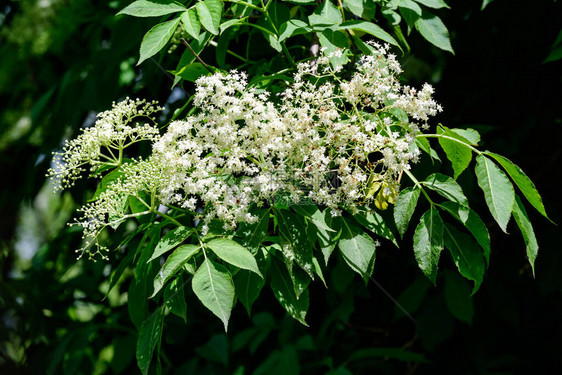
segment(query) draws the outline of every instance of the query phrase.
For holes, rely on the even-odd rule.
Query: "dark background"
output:
[[[124,4],[109,5],[103,1],[60,0],[49,8],[38,8],[34,1],[1,2],[0,51],[0,268],[0,373],[137,373],[133,350],[136,331],[129,320],[126,305],[104,300],[99,285],[108,278],[104,263],[76,262],[72,250],[80,240],[79,233],[61,225],[92,186],[82,184],[61,199],[42,193],[51,152],[60,147],[63,138],[77,134],[78,128],[99,111],[108,109],[113,101],[128,95],[167,101],[171,81],[154,62],[134,67],[140,40],[150,21],[112,17]],[[263,373],[285,372],[324,373],[343,364],[352,373],[364,374],[393,373],[515,374],[557,372],[562,366],[562,261],[560,228],[528,208],[540,247],[533,279],[519,230],[511,221],[507,236],[493,224],[490,214],[482,218],[490,224],[492,243],[490,266],[480,291],[469,301],[474,310],[471,324],[456,319],[446,304],[443,279],[453,276],[454,263],[445,256],[441,261],[437,287],[429,287],[417,267],[407,239],[399,250],[386,243],[378,251],[374,279],[410,311],[415,322],[399,314],[396,306],[373,281],[365,286],[335,259],[328,278],[328,292],[319,282],[312,285],[308,329],[287,317],[268,290],[254,306],[254,323],[240,305],[234,309],[228,337],[222,336],[220,322],[195,303],[188,305],[188,324],[172,317],[166,320],[163,365],[171,372],[232,373],[243,365],[248,373],[261,366]],[[451,9],[438,12],[450,30],[455,56],[434,48],[414,32],[409,38],[412,54],[402,57],[406,78],[414,84],[429,80],[436,86],[436,97],[445,109],[436,121],[450,127],[471,127],[483,133],[482,147],[504,155],[520,166],[536,184],[552,221],[561,223],[560,186],[562,135],[562,60],[544,63],[562,26],[562,3],[554,1],[494,1],[482,11],[480,1],[450,1]],[[388,356],[352,356],[360,350],[376,347],[403,348],[423,354],[429,363],[393,359]],[[477,212],[486,212],[481,193],[468,169],[459,179]],[[27,238],[37,253],[30,259],[18,255],[16,250]],[[79,317],[75,312],[86,303],[101,307],[99,311]],[[229,362],[226,366],[218,348],[228,344]],[[108,346],[115,352],[110,360],[102,355]],[[27,126],[15,126],[22,117],[30,118]],[[409,287],[410,296],[400,296]],[[214,56],[204,55],[211,64]]]

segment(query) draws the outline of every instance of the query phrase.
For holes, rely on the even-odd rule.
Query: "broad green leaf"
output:
[[[192,287],[194,292],[201,302],[223,322],[226,331],[227,331],[229,318],[234,304],[235,292],[233,281],[231,275],[225,267],[206,258],[192,278]]]
[[[157,17],[187,10],[184,6],[176,2],[161,0],[137,0],[132,3],[116,14],[119,15],[123,14],[138,17]]]
[[[472,293],[475,293],[479,288],[483,279],[486,266],[484,256],[480,249],[472,237],[455,229],[454,227],[446,223],[444,230],[444,237],[445,247],[449,250],[456,265],[461,275],[470,280],[474,281],[474,287]]]
[[[131,282],[127,292],[127,308],[129,315],[131,321],[138,330],[146,318],[148,314],[148,301],[147,280],[143,280],[137,281],[133,279]]]
[[[291,279],[296,298],[299,299],[303,292],[306,291],[311,281],[311,277],[303,270],[299,267],[295,267],[294,262],[293,264],[290,260],[286,260],[285,263]],[[314,262],[313,264],[313,271],[314,269]]]
[[[477,146],[480,141],[480,134],[476,130],[469,128],[465,129],[455,128],[449,128],[446,130],[448,130],[447,134],[452,135],[454,138],[455,134],[459,136],[460,136],[462,140],[469,142],[472,146]]]
[[[280,26],[279,33],[279,43],[290,37],[297,35],[311,33],[311,28],[304,21],[298,20],[290,20],[285,22]]]
[[[277,219],[280,233],[286,242],[290,245],[290,250],[285,245],[283,250],[288,250],[293,252],[289,257],[294,257],[294,261],[313,278],[313,263],[312,265],[313,250],[308,241],[305,228],[302,217],[294,214],[287,210],[279,210],[275,209],[275,215]]]
[[[326,231],[335,232],[326,222],[325,217],[319,209],[314,205],[292,205],[293,209],[298,213],[314,223],[314,225],[318,228],[324,229]]]
[[[400,0],[399,3],[399,8],[404,8],[408,9],[420,17],[422,16],[422,9],[417,3],[412,0]]]
[[[420,194],[420,190],[412,187],[407,188],[402,190],[398,196],[396,202],[394,206],[394,219],[398,230],[401,237],[403,237],[408,227],[417,204]]]
[[[165,236],[161,238],[148,261],[149,262],[159,257],[175,247],[179,245],[184,241],[192,234],[193,230],[192,228],[184,227],[178,227],[168,232]]]
[[[548,219],[542,199],[531,179],[515,164],[503,156],[490,152],[486,152],[486,154],[494,158],[504,169],[515,183],[532,206],[540,213]]]
[[[376,244],[372,238],[358,229],[342,217],[342,232],[340,240],[338,244],[339,248],[346,263],[366,281],[368,280],[372,273],[374,268]]]
[[[254,257],[250,251],[236,242],[226,238],[218,238],[210,241],[205,245],[209,248],[221,259],[237,267],[254,272],[258,275],[263,277],[257,265],[257,263]]]
[[[181,14],[181,21],[183,25],[184,29],[192,38],[197,39],[200,34],[201,26],[197,14],[196,10],[193,8],[191,8]]]
[[[443,222],[436,208],[430,208],[422,217],[416,229],[414,236],[414,251],[417,262],[420,268],[431,281],[436,284],[437,271],[440,254],[444,247],[443,238]]]
[[[448,30],[439,17],[431,13],[424,11],[422,17],[416,20],[415,27],[425,39],[439,48],[450,52],[454,54],[454,51],[451,45],[449,34]]]
[[[476,212],[466,207],[453,202],[444,202],[438,206],[450,213],[453,217],[464,225],[480,245],[484,251],[484,256],[486,260],[486,264],[488,264],[491,250],[490,245],[490,237],[486,226],[482,220]]]
[[[153,282],[154,288],[153,292],[150,298],[154,297],[159,292],[169,279],[173,277],[184,265],[188,261],[201,249],[199,245],[194,245],[191,244],[187,245],[183,245],[177,248],[168,258],[155,277]]]
[[[427,138],[418,137],[415,141],[417,146],[423,151],[428,154],[431,158],[436,160],[441,161],[438,154],[437,153],[431,146],[429,141]]]
[[[459,320],[471,325],[474,314],[474,306],[470,291],[470,287],[463,279],[453,272],[445,272],[445,279],[444,292],[446,304],[452,315]]]
[[[143,38],[140,48],[140,56],[137,65],[140,65],[144,61],[157,53],[165,46],[172,36],[180,22],[180,18],[179,17],[172,20],[161,23],[156,25],[147,32]]]
[[[458,139],[464,143],[441,137],[437,140],[445,152],[448,159],[451,161],[454,172],[454,178],[456,179],[469,165],[472,159],[472,151],[466,143],[470,144],[471,142],[458,134],[451,131],[452,130],[438,128],[438,133],[440,133],[453,138]]]
[[[222,2],[219,0],[206,0],[197,2],[195,6],[198,14],[201,25],[208,31],[213,34],[218,36],[222,12]]]
[[[180,274],[170,282],[164,290],[164,302],[167,307],[171,313],[183,319],[185,324],[187,322],[187,303],[185,298],[184,287],[184,283],[182,275]]]
[[[376,7],[375,3],[371,1],[363,0],[343,0],[343,4],[350,12],[359,17],[368,21],[371,21],[374,16]]]
[[[468,206],[468,201],[462,190],[461,186],[453,179],[445,175],[437,173],[435,173],[429,176],[428,176],[426,180],[422,182],[424,186],[436,192],[448,200],[454,202],[458,203],[465,206]]]
[[[389,240],[396,246],[398,246],[396,239],[392,231],[382,216],[375,211],[369,212],[360,212],[359,214],[353,215],[354,219],[360,223],[364,227],[375,234],[379,236]]]
[[[535,274],[535,270],[534,266],[535,262],[538,252],[538,245],[533,228],[531,222],[523,205],[519,197],[516,194],[513,210],[513,215],[518,226],[521,232],[525,242],[526,246],[526,251],[528,259],[532,269],[533,277]]]
[[[163,326],[163,309],[158,309],[143,322],[140,328],[139,333],[136,352],[137,362],[142,374],[144,375],[148,374],[148,371],[154,350],[161,338]]]
[[[475,170],[477,176],[478,184],[484,192],[485,200],[492,215],[503,231],[507,233],[507,225],[511,215],[515,198],[513,186],[507,177],[499,168],[499,167],[488,158],[483,155],[478,155]]]
[[[294,318],[306,326],[308,326],[305,320],[307,311],[309,306],[309,295],[308,290],[305,290],[298,299],[295,294],[290,276],[284,266],[277,261],[272,262],[271,275],[271,287],[276,298],[286,311]]]
[[[451,8],[442,0],[415,0],[415,1],[428,7],[436,9],[445,8]]]
[[[314,269],[314,273],[319,276],[325,287],[327,288],[327,286],[323,273],[322,269],[317,259],[317,258],[314,257],[313,260]]]
[[[185,66],[181,70],[181,71],[176,73],[176,76],[181,78],[189,82],[194,82],[202,76],[210,74],[209,70],[203,66],[203,64],[196,62]],[[213,69],[213,67],[210,68]]]
[[[317,227],[317,236],[320,247],[324,257],[325,264],[327,265],[329,258],[334,250],[336,245],[339,240],[341,233],[341,228],[337,225],[340,222],[335,220],[334,219],[331,214],[331,209],[327,209],[322,212],[323,220],[329,227],[335,230],[335,232],[326,230],[321,227]]]
[[[265,283],[264,278],[260,277],[253,272],[245,270],[241,270],[233,276],[234,282],[238,299],[246,309],[249,316],[251,315],[251,308],[253,304],[257,299]]]
[[[270,218],[270,210],[260,209],[256,211],[252,211],[258,218],[257,222],[251,225],[244,223],[240,224],[235,234],[240,237],[239,242],[254,254],[257,252],[258,248],[269,235],[268,231]]]
[[[106,191],[109,186],[120,179],[124,174],[120,168],[117,168],[112,171],[103,177],[97,185],[95,193],[89,201],[93,201],[99,198],[100,195],[105,191]]]
[[[330,1],[324,1],[322,5],[314,11],[312,15],[308,16],[309,24],[313,27],[315,31],[321,31],[325,28],[330,26],[337,25],[341,24],[343,20],[340,10]]]
[[[376,24],[364,21],[356,20],[343,22],[338,28],[340,30],[350,29],[351,30],[358,30],[369,34],[377,38],[397,47],[401,49],[399,44],[393,37],[378,26]]]
[[[400,0],[399,8],[398,9],[400,13],[406,22],[407,26],[408,26],[407,30],[408,36],[415,25],[415,23],[422,15],[422,8],[416,3],[412,0]],[[398,29],[399,29],[399,25],[395,25]]]
[[[342,52],[341,56],[335,56],[329,57],[330,61],[334,66],[338,66],[345,65],[349,60],[346,52],[349,46],[348,39],[344,32],[339,31],[335,31],[331,29],[326,29],[318,34],[319,41],[321,46],[325,49],[324,53],[328,56],[334,52],[341,50]]]

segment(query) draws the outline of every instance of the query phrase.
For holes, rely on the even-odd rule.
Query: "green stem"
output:
[[[410,179],[414,182],[415,186],[419,188],[422,193],[428,201],[433,208],[435,206],[435,204],[431,199],[425,190],[422,185],[412,173],[408,170],[404,170],[406,169],[403,170]]]
[[[168,215],[164,213],[157,210],[154,210],[153,212],[168,220],[179,227],[183,226],[182,224],[175,219]]]

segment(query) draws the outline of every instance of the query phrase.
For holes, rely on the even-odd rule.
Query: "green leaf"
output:
[[[373,239],[365,233],[361,233],[355,226],[349,224],[345,218],[342,218],[342,232],[340,240],[338,244],[341,253],[346,263],[366,281],[371,275],[374,269],[376,245]]]
[[[344,65],[349,61],[346,51],[349,45],[347,36],[343,32],[339,31],[335,31],[331,29],[326,29],[319,33],[318,36],[320,44],[325,50],[324,54],[328,55],[339,50],[343,50],[341,56],[333,56],[329,58],[331,63],[335,66]]]
[[[453,272],[445,272],[445,279],[444,292],[446,304],[452,315],[459,320],[471,325],[474,314],[474,309],[473,300],[470,293],[470,287],[463,279]]]
[[[138,365],[143,375],[147,374],[155,347],[161,339],[163,324],[163,309],[158,309],[149,317],[143,322],[140,328],[137,344],[136,356]]]
[[[458,134],[448,129],[438,128],[438,133],[457,139],[461,140],[463,143],[441,137],[437,140],[445,152],[448,159],[451,161],[454,172],[454,178],[456,179],[469,165],[472,159],[472,151],[469,146],[464,143],[471,143],[471,142]]]
[[[327,209],[322,212],[323,219],[326,224],[331,228],[335,229],[336,232],[332,231],[328,231],[321,227],[317,227],[317,236],[320,247],[324,257],[325,264],[327,265],[329,259],[339,240],[341,233],[341,229],[335,224],[339,223],[332,217],[330,209]]]
[[[280,265],[278,261],[273,261],[271,271],[271,288],[276,298],[286,311],[294,318],[306,326],[308,326],[305,320],[307,311],[309,306],[309,295],[308,290],[305,289],[299,298],[297,299],[290,276],[284,266]]]
[[[416,259],[420,268],[431,281],[436,285],[437,270],[440,254],[444,247],[443,238],[443,222],[437,210],[432,207],[423,215],[416,229],[414,236],[414,251]]]
[[[471,128],[464,129],[456,128],[447,128],[447,134],[471,144],[473,146],[477,146],[480,141],[480,136],[479,132]]]
[[[279,33],[279,43],[290,37],[297,35],[303,34],[307,34],[311,32],[311,28],[304,21],[298,20],[290,20],[285,22],[280,26]]]
[[[251,212],[259,218],[257,222],[250,225],[245,223],[241,223],[236,231],[236,235],[241,237],[239,240],[240,243],[254,254],[257,252],[258,248],[269,235],[268,230],[269,227],[270,211],[265,209],[261,209]]]
[[[403,237],[409,225],[412,216],[415,210],[420,194],[420,190],[415,188],[409,187],[410,188],[403,189],[398,196],[396,202],[394,206],[394,219],[398,230],[401,237]]]
[[[168,308],[170,312],[184,320],[184,323],[187,323],[187,303],[185,297],[184,288],[184,284],[182,275],[180,274],[170,282],[164,290],[164,302]]]
[[[201,29],[201,25],[198,18],[196,10],[191,8],[181,14],[180,18],[183,25],[184,29],[192,38],[197,39],[200,33]]]
[[[359,17],[368,21],[371,21],[375,14],[376,6],[374,2],[366,0],[343,0],[343,4],[350,12]]]
[[[432,159],[436,160],[441,161],[438,154],[437,153],[431,146],[429,140],[426,138],[416,138],[415,142],[418,147],[423,151],[429,155]]]
[[[215,35],[219,35],[219,29],[222,13],[222,2],[219,0],[206,0],[197,2],[195,6],[198,14],[199,18],[201,24],[206,30]]]
[[[369,34],[377,38],[397,47],[401,49],[399,44],[393,37],[378,26],[376,24],[364,21],[356,20],[347,21],[339,25],[338,29],[343,30],[348,29],[361,31]]]
[[[486,264],[488,264],[491,250],[490,245],[490,237],[486,226],[480,217],[476,212],[465,206],[462,206],[453,202],[444,202],[438,206],[450,213],[453,217],[463,224],[469,231],[484,251],[484,256],[486,260]]]
[[[175,247],[179,245],[184,241],[192,234],[193,230],[192,228],[184,227],[179,227],[169,231],[165,236],[161,238],[148,261],[149,262],[159,257]]]
[[[415,0],[415,1],[428,7],[436,9],[445,8],[451,8],[442,0]]]
[[[233,281],[231,275],[225,267],[206,258],[192,278],[192,287],[194,292],[201,302],[223,322],[226,332],[232,308],[234,304],[235,292]]]
[[[182,5],[175,2],[163,0],[137,0],[132,3],[116,14],[119,15],[123,14],[138,17],[154,17],[161,16],[178,12],[184,11],[187,9]]]
[[[486,202],[492,215],[503,231],[507,233],[507,225],[511,215],[515,198],[513,186],[505,174],[488,158],[483,155],[478,155],[475,170],[477,176],[478,184],[484,192]]]
[[[354,219],[360,223],[364,227],[375,234],[391,241],[394,245],[398,247],[395,236],[390,228],[382,216],[375,211],[369,212],[362,212],[358,214],[353,215]]]
[[[486,266],[484,257],[475,241],[468,235],[459,231],[449,224],[445,224],[444,235],[445,246],[450,252],[454,262],[462,276],[470,280],[474,281],[474,287],[472,293],[475,293],[479,288],[483,279]]]
[[[313,278],[313,263],[312,265],[313,250],[308,241],[305,228],[302,217],[293,214],[287,210],[279,210],[275,209],[275,215],[277,219],[280,233],[283,238],[290,245],[290,249],[293,253],[291,256],[297,264]],[[287,248],[284,245],[284,250]]]
[[[422,17],[416,20],[415,27],[422,36],[431,43],[439,48],[450,52],[454,54],[454,51],[451,45],[449,34],[448,30],[439,17],[433,14],[424,11]]]
[[[513,210],[513,215],[518,226],[523,236],[526,246],[526,251],[528,259],[532,269],[533,277],[535,274],[535,269],[534,265],[538,252],[538,245],[532,225],[525,209],[519,197],[516,194]]]
[[[156,25],[147,32],[143,38],[140,48],[140,56],[137,65],[140,65],[144,61],[157,53],[165,46],[172,36],[180,22],[180,18],[179,17],[172,20],[161,23]]]
[[[309,24],[313,27],[315,31],[321,31],[328,27],[341,24],[343,20],[341,13],[335,5],[330,1],[324,1],[322,5],[314,11],[312,15],[308,16]]]
[[[531,205],[540,213],[545,217],[550,220],[547,215],[540,195],[534,184],[528,176],[515,164],[503,156],[490,152],[486,152],[486,154],[492,157],[501,165],[518,187]]]
[[[116,169],[112,171],[102,178],[98,184],[95,193],[89,201],[93,201],[99,198],[100,195],[105,191],[106,191],[109,186],[120,179],[124,174],[120,168],[116,168]]]
[[[251,271],[262,277],[263,277],[257,265],[257,263],[254,257],[250,251],[236,242],[226,238],[217,238],[207,243],[206,246],[212,250],[219,258],[237,267]]]
[[[211,74],[208,69],[204,67],[200,62],[196,62],[187,65],[183,67],[180,71],[176,73],[176,76],[180,77],[184,80],[190,82],[194,82],[202,76],[209,75]],[[213,70],[217,69],[212,67],[207,65]]]
[[[251,308],[253,304],[257,299],[265,283],[265,279],[256,275],[254,272],[243,270],[241,270],[235,274],[233,278],[236,290],[237,297],[246,309],[249,316],[251,315]]]
[[[422,182],[424,186],[436,192],[448,200],[458,203],[465,206],[468,206],[468,201],[462,190],[461,186],[453,179],[445,175],[437,173],[435,173],[429,176],[428,176],[426,180]]]
[[[157,294],[170,278],[172,278],[183,266],[187,262],[202,248],[198,245],[194,245],[190,244],[188,245],[183,245],[177,248],[168,258],[155,277],[153,282],[154,290],[150,298],[153,298]]]
[[[335,232],[326,222],[325,217],[316,205],[292,205],[293,209],[298,213],[303,216],[307,218],[307,220],[312,221],[315,226],[329,232]]]

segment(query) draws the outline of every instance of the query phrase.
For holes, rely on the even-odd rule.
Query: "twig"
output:
[[[181,38],[181,42],[187,47],[194,56],[198,62],[200,62],[209,72],[214,73],[214,72],[199,56],[192,48],[187,41],[183,38]]]

